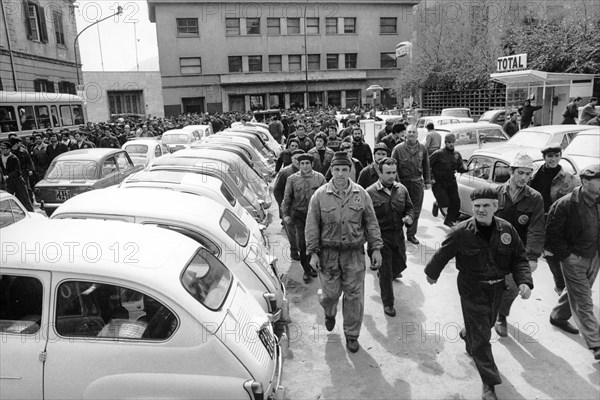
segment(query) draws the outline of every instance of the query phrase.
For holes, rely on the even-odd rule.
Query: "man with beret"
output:
[[[568,321],[572,315],[576,316],[575,320],[588,347],[593,353],[595,359],[600,361],[600,325],[595,315],[591,289],[599,272],[600,264],[600,164],[595,164],[583,169],[579,175],[582,185],[569,194],[562,197],[551,206],[546,223],[547,236],[546,243],[547,249],[560,260],[566,286],[550,316],[550,323],[570,333],[578,332]]]
[[[436,200],[433,205],[432,214],[437,217],[438,208],[441,208],[445,216],[444,225],[451,227],[455,224],[459,216],[460,206],[460,198],[458,192],[458,188],[455,176],[455,172],[467,172],[463,164],[463,160],[459,152],[455,151],[455,146],[456,138],[454,134],[450,133],[444,137],[445,148],[434,151],[431,155],[429,160],[432,176],[432,191]]]
[[[378,163],[384,158],[389,156],[387,146],[383,143],[377,143],[374,147],[373,152],[374,162],[362,169],[359,175],[357,182],[360,186],[366,189],[373,184],[379,180],[379,170]]]
[[[544,212],[547,215],[551,205],[560,198],[572,192],[581,182],[579,178],[564,169],[560,164],[562,149],[561,145],[551,145],[545,147],[542,151],[544,163],[532,176],[530,187],[541,193],[544,203]],[[564,280],[560,265],[560,261],[556,257],[546,254],[545,257],[554,279],[555,283],[555,291],[560,295],[565,287]]]
[[[273,188],[274,196],[279,206],[279,212],[290,246],[290,256],[292,260],[299,261],[300,257],[297,244],[296,231],[294,226],[285,222],[282,210],[282,205],[285,193],[285,190],[288,178],[293,174],[299,171],[299,162],[298,157],[306,152],[296,148],[291,154],[291,164],[281,169],[275,179]],[[289,144],[297,143],[297,141],[292,140]]]
[[[391,133],[394,124],[394,120],[392,119],[386,119],[384,128],[379,131],[376,137],[375,142],[376,144],[381,142],[383,138]]]
[[[0,172],[2,176],[2,180],[6,191],[14,195],[23,205],[28,211],[33,212],[34,210],[30,200],[25,181],[23,179],[20,165],[19,158],[11,152],[12,147],[10,142],[6,141],[0,143]]]
[[[327,147],[328,139],[324,133],[320,132],[314,137],[315,146],[306,153],[310,154],[314,159],[313,169],[318,172],[324,175],[326,174],[329,168],[334,155],[334,151]]]
[[[360,333],[364,310],[364,292],[365,260],[364,243],[368,241],[368,246],[372,253],[372,263],[374,268],[379,268],[381,264],[381,255],[380,250],[383,246],[379,227],[371,199],[364,189],[349,179],[351,161],[344,152],[336,152],[332,164],[332,180],[318,189],[310,199],[306,224],[306,238],[307,252],[310,256],[310,266],[319,272],[322,289],[318,292],[319,301],[324,310],[326,330],[331,331],[335,328],[338,299],[343,292],[342,308],[344,333],[348,350],[353,353],[359,350],[358,338]]]
[[[300,256],[300,261],[304,271],[303,279],[305,283],[309,283],[312,277],[317,277],[317,271],[311,268],[309,262],[306,252],[305,227],[308,209],[309,201],[315,191],[326,183],[325,177],[319,172],[313,170],[314,155],[306,153],[298,156],[298,159],[300,171],[293,174],[287,179],[282,207],[282,212],[283,218],[286,224],[291,224],[296,233],[297,245]]]
[[[395,278],[401,276],[401,272],[406,269],[406,252],[403,226],[412,224],[413,206],[407,189],[400,183],[396,181],[397,175],[397,168],[396,161],[392,158],[386,156],[372,164],[378,167],[379,176],[378,180],[366,189],[373,202],[374,208],[380,229],[383,242],[383,246],[381,250],[382,264],[378,272],[379,284],[384,313],[392,318],[397,314],[394,305],[394,296],[392,283]],[[379,142],[376,146],[383,144]]]
[[[343,141],[340,145],[340,152],[346,153],[347,157],[351,163],[351,167],[349,177],[353,182],[357,182],[360,173],[363,169],[363,164],[357,159],[353,157],[353,148],[352,144],[348,141]],[[325,176],[327,181],[330,181],[333,175],[332,172],[332,168],[331,165]]]
[[[436,283],[443,269],[452,258],[456,258],[456,266],[459,272],[457,283],[465,326],[459,335],[466,343],[466,352],[472,356],[483,383],[482,396],[483,400],[492,400],[496,399],[494,386],[503,382],[494,360],[490,343],[491,329],[495,322],[502,296],[505,290],[505,275],[512,274],[518,286],[522,298],[528,299],[534,286],[524,247],[515,228],[508,222],[494,215],[498,208],[498,196],[496,191],[488,187],[474,189],[470,197],[473,203],[473,217],[458,224],[449,234],[425,268],[425,273],[430,284]]]
[[[540,193],[528,186],[532,174],[535,166],[531,157],[524,153],[518,153],[510,165],[510,177],[507,182],[498,188],[498,208],[496,215],[512,224],[518,233],[521,240],[526,249],[526,254],[532,273],[537,267],[537,261],[543,251],[545,239],[544,214],[544,202]],[[507,289],[503,296],[495,329],[499,336],[507,337],[507,317],[510,313],[510,309],[519,292],[512,275],[507,275],[506,280]]]
[[[296,138],[299,143],[299,149],[303,150],[303,151],[307,152],[314,147],[314,143],[306,134],[306,129],[303,124],[299,124],[296,129],[296,130],[288,139],[288,143],[292,138]]]

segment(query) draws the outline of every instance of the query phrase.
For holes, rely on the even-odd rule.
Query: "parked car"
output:
[[[130,176],[119,185],[119,189],[138,188],[151,188],[172,190],[207,197],[217,202],[227,208],[234,213],[250,231],[255,238],[267,245],[266,238],[263,232],[265,226],[258,224],[251,214],[245,209],[223,182],[219,178],[212,176],[189,173],[181,171],[142,171]]]
[[[148,167],[147,170],[152,171],[185,171],[203,175],[213,176],[219,178],[234,195],[242,205],[255,219],[259,224],[268,225],[268,216],[261,204],[257,195],[247,188],[231,165],[219,160],[210,159],[162,157],[154,160]]]
[[[4,259],[0,267],[0,285],[3,295],[2,313],[0,317],[0,360],[3,376],[0,392],[5,399],[100,399],[131,398],[212,399],[219,398],[246,399],[258,396],[281,396],[282,354],[267,316],[245,286],[209,251],[195,241],[179,233],[160,228],[112,221],[31,219],[5,228],[0,237]],[[23,251],[39,245],[43,252]]]
[[[411,124],[416,124],[417,121],[421,118],[428,116],[432,116],[436,115],[434,111],[432,109],[416,108],[414,109],[409,110],[406,116],[407,121]]]
[[[182,129],[187,130],[198,133],[201,139],[202,138],[210,136],[214,134],[213,130],[211,125],[187,125],[182,128]]]
[[[578,172],[590,165],[595,164],[600,164],[600,127],[595,127],[595,129],[587,130],[580,132],[571,142],[563,152],[563,157],[568,158],[573,163],[576,170]]]
[[[469,197],[472,191],[479,187],[488,186],[495,188],[505,183],[510,177],[510,164],[514,158],[521,150],[515,149],[511,151],[500,153],[488,150],[483,150],[479,151],[470,158],[467,164],[467,172],[463,173],[456,173],[457,182],[459,197],[461,202],[460,211],[464,215],[472,216],[472,202]],[[574,165],[567,159],[560,160],[560,164],[567,172],[576,173]],[[539,150],[536,155],[532,157],[538,169],[544,162],[541,152]]]
[[[247,127],[234,129],[234,128],[229,129],[219,132],[219,135],[223,136],[227,136],[244,137],[249,139],[253,145],[257,150],[261,154],[271,162],[275,162],[275,156],[273,151],[269,147],[262,137],[260,133],[261,132],[249,130]]]
[[[446,108],[441,110],[441,116],[449,116],[458,118],[462,122],[466,123],[470,123],[475,122],[471,115],[470,108]]]
[[[498,110],[491,110],[487,111],[483,114],[481,116],[478,120],[478,122],[485,122],[497,124],[503,127],[506,121],[506,112],[503,108]]]
[[[37,183],[34,190],[37,198],[40,199],[41,208],[45,210],[49,215],[62,203],[72,197],[87,191],[117,185],[128,176],[143,169],[142,165],[134,165],[127,152],[121,149],[94,148],[70,151],[57,156],[50,165],[43,180]]]
[[[32,218],[45,218],[46,216],[43,211],[37,212],[29,212],[16,197],[6,191],[0,190],[0,228],[4,228],[20,221]]]
[[[165,154],[170,154],[170,151],[168,147],[160,141],[153,139],[140,138],[128,141],[122,147],[129,155],[132,161],[136,165],[141,165],[145,167],[147,166],[149,161]]]
[[[449,124],[441,126],[435,130],[442,136],[442,147],[444,144],[445,136],[450,133],[456,135],[455,150],[459,152],[464,160],[468,159],[476,150],[483,148],[492,148],[508,141],[509,138],[502,128],[495,124],[485,123],[461,123],[457,124]]]
[[[268,123],[273,116],[277,116],[277,117],[281,118],[281,110],[279,109],[269,109],[267,110],[257,110],[253,112],[253,115],[257,122],[261,122]]]
[[[181,129],[173,129],[163,133],[161,138],[161,142],[166,145],[167,145],[171,153],[184,149],[189,149],[194,143],[199,143],[202,138],[198,132],[193,130]]]
[[[428,116],[419,119],[416,124],[418,135],[418,140],[423,142],[427,134],[427,130],[426,126],[430,122],[434,124],[434,129],[438,129],[444,125],[452,124],[456,124],[461,123],[459,119],[454,117],[434,116]]]
[[[280,143],[275,140],[268,129],[268,125],[267,124],[248,122],[244,123],[234,122],[231,127],[233,129],[238,129],[247,130],[252,132],[255,131],[261,134],[261,137],[268,147],[274,154],[276,159],[279,155],[283,149]]]

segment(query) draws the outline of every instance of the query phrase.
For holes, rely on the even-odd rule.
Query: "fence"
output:
[[[423,93],[423,108],[432,109],[437,114],[441,113],[441,110],[445,108],[465,107],[470,109],[471,113],[475,120],[485,112],[491,109],[500,109],[505,107],[506,103],[506,89],[504,87],[492,89],[479,89],[459,91],[453,91],[433,92]]]

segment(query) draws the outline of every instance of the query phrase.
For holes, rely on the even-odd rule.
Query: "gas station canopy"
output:
[[[518,71],[492,73],[489,77],[493,80],[504,84],[508,87],[539,86],[560,86],[586,83],[590,88],[595,74],[554,73],[535,70],[520,70]]]

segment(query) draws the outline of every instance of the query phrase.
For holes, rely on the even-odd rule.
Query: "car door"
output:
[[[120,183],[119,176],[119,170],[115,158],[111,156],[104,160],[102,164],[101,171],[101,175],[100,179],[97,183],[97,188],[103,188],[111,186]]]
[[[8,268],[0,268],[0,399],[43,399],[43,378],[49,322],[49,310],[51,278],[50,272],[44,271],[21,270]]]
[[[486,147],[495,146],[508,140],[508,136],[503,132],[501,128],[495,128],[485,127],[477,130],[478,148],[482,148]]]
[[[117,154],[116,153],[115,157],[119,170],[119,179],[120,179],[119,183],[127,177],[133,173],[143,169],[139,166],[136,168],[126,152],[121,152]]]
[[[477,131],[474,127],[469,129],[465,129],[455,132],[456,137],[455,148],[456,151],[460,152],[463,159],[469,159],[474,151],[478,149]]]
[[[467,167],[467,172],[461,174],[457,174],[457,181],[459,196],[461,203],[460,212],[467,215],[472,215],[472,203],[469,195],[477,188],[487,186],[492,173],[493,161],[491,158],[479,156],[474,156],[469,161]]]

